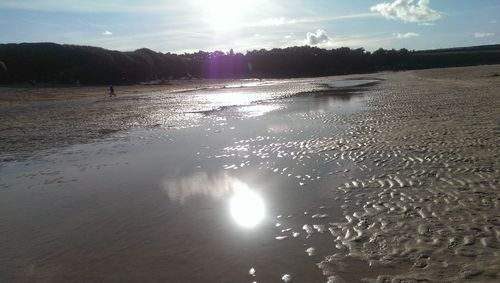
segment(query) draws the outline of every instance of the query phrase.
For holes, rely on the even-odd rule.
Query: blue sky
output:
[[[311,44],[323,48],[350,47],[364,47],[369,50],[380,48],[392,48],[425,49],[500,43],[500,0],[471,1],[467,0],[315,0],[309,1],[287,0],[187,0],[180,1],[162,0],[14,0],[0,0],[0,43],[39,42],[50,42],[97,46],[117,50],[133,50],[144,47],[158,51],[180,53],[201,50],[212,51],[216,49],[226,51],[232,48],[237,51]]]

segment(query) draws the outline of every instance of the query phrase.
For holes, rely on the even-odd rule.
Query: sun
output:
[[[196,1],[196,5],[201,11],[203,15],[203,21],[210,25],[214,29],[217,31],[224,31],[238,28],[242,23],[243,17],[252,10],[255,1],[249,0],[204,0]]]

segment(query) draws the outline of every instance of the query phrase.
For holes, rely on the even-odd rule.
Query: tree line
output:
[[[30,83],[79,84],[131,84],[152,81],[165,81],[182,78],[282,78],[336,75],[390,70],[394,71],[416,69],[463,66],[500,63],[500,45],[492,45],[419,51],[378,49],[372,53],[362,48],[354,49],[345,47],[334,49],[324,49],[308,46],[255,50],[242,53],[216,51],[212,52],[201,51],[194,53],[177,54],[157,52],[144,48],[128,52],[113,51],[90,46],[63,45],[52,43],[22,43],[18,44],[0,44],[0,84]]]

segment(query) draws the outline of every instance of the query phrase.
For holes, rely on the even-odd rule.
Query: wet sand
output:
[[[109,98],[107,87],[38,88],[0,88],[0,150],[5,161],[31,156],[34,152],[81,143],[86,143],[108,137],[113,133],[140,128],[181,128],[199,126],[199,120],[211,111],[216,111],[228,106],[249,105],[253,102],[287,97],[298,93],[324,89],[325,85],[330,79],[318,79],[270,80],[209,80],[175,81],[166,86],[115,86],[117,98]]]
[[[500,279],[499,147],[500,115],[499,78],[490,75],[500,72],[500,65],[376,74],[368,77],[381,79],[377,84],[360,87],[330,89],[324,84],[333,80],[364,78],[357,76],[265,82],[255,85],[183,91],[167,88],[152,92],[130,92],[115,100],[94,96],[26,102],[13,100],[2,106],[3,124],[1,144],[0,219],[0,282],[283,282],[289,278],[295,282],[455,282],[459,281],[494,282]],[[253,227],[243,227],[234,213],[234,200],[240,191],[250,191],[262,199],[263,207],[258,202],[238,203],[250,218],[262,212],[263,218]]]

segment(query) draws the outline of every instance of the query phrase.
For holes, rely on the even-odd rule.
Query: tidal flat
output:
[[[107,97],[105,88],[0,88],[0,282],[456,282],[497,282],[500,278],[500,76],[500,65],[482,66],[304,79],[173,82],[170,86],[115,87],[117,98]]]

